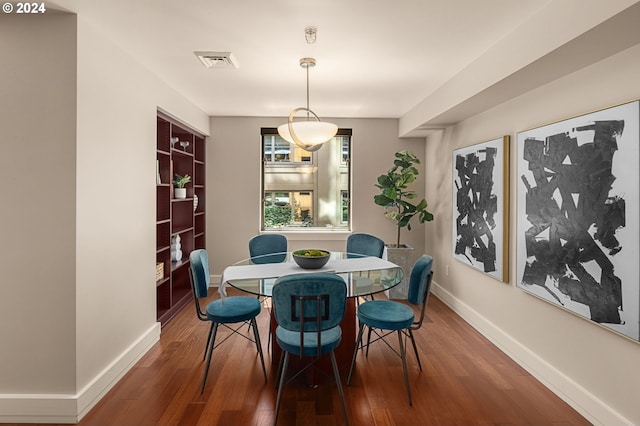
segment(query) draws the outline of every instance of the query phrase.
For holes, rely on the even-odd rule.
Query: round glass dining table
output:
[[[402,268],[384,259],[345,252],[331,252],[329,262],[320,269],[303,269],[296,264],[290,251],[285,253],[276,253],[252,257],[241,261],[226,269],[223,274],[223,281],[235,288],[247,293],[268,297],[272,296],[272,288],[279,276],[301,273],[324,272],[334,273],[343,278],[347,287],[347,297],[352,298],[370,295],[383,292],[399,284],[404,277]]]
[[[342,332],[342,342],[335,352],[338,365],[344,368],[348,368],[355,347],[356,335],[356,302],[358,297],[371,295],[383,292],[397,285],[402,281],[404,274],[401,267],[385,259],[344,252],[331,252],[329,262],[320,269],[303,269],[296,264],[291,252],[283,252],[248,258],[226,268],[223,272],[219,289],[220,293],[226,295],[226,284],[247,293],[259,296],[271,297],[274,284],[280,276],[302,273],[324,272],[335,273],[344,279],[347,289],[347,301],[344,318],[341,324]],[[272,345],[272,359],[279,359],[280,350],[278,345]],[[273,315],[271,315],[270,326],[270,332],[274,333],[277,325]]]

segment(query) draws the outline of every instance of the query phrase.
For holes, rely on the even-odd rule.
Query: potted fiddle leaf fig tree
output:
[[[186,199],[186,189],[185,185],[191,181],[191,177],[187,174],[183,176],[176,173],[174,179],[173,183],[174,187],[174,195],[176,199]]]
[[[427,201],[423,198],[417,202],[417,193],[409,187],[415,182],[419,172],[414,164],[420,164],[420,160],[411,152],[404,150],[395,153],[394,166],[384,174],[378,177],[376,187],[380,189],[380,194],[374,196],[374,203],[385,208],[384,216],[395,222],[397,230],[396,244],[387,244],[387,258],[392,262],[397,264],[403,268],[405,275],[402,283],[390,290],[389,297],[394,298],[406,298],[408,287],[408,279],[414,262],[413,248],[401,243],[401,230],[406,227],[410,232],[412,219],[416,218],[420,223],[434,220],[434,215],[427,210]]]

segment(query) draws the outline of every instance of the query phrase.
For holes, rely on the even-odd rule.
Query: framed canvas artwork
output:
[[[639,146],[640,140],[640,115],[639,102],[635,101],[518,133],[517,140],[517,287],[636,341],[640,341],[640,202]]]
[[[452,235],[452,256],[463,263],[501,281],[508,282],[509,183],[508,168],[509,160],[509,135],[453,151],[453,173],[452,198],[453,202]]]

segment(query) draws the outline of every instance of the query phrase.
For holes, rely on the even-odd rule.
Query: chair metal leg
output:
[[[260,339],[257,326],[256,317],[252,318],[251,323],[254,333],[254,337],[256,346],[260,357],[262,367],[265,380],[266,383],[267,381],[267,377],[265,365],[264,361],[263,352],[261,345]]]
[[[271,324],[271,315],[273,315],[273,314],[270,307],[266,308],[268,314],[270,318],[267,322],[268,328],[268,342],[267,347],[268,351],[271,351],[273,343],[272,339]]]
[[[277,396],[276,404],[276,408],[275,412],[273,425],[276,426],[278,417],[281,400],[282,391],[285,383],[289,359],[289,353],[285,351],[283,355],[284,355],[283,360],[283,365],[281,373]]]
[[[280,357],[278,363],[278,368],[276,376],[275,386],[277,389],[279,384],[284,362],[284,352],[283,350],[280,354]]]
[[[262,300],[260,295],[257,295],[256,297],[258,301],[262,304]],[[247,333],[252,327],[250,323],[249,322],[248,327]]]
[[[360,323],[359,326],[359,330],[353,355],[349,372],[347,382],[347,386],[349,386],[351,381],[353,371],[357,354],[357,353],[360,348],[360,346],[364,329],[364,323]]]
[[[408,329],[409,335],[410,336],[414,351],[418,364],[420,371],[422,371],[422,368],[420,359],[416,344],[412,330],[413,329]]]
[[[209,369],[212,356],[213,349],[215,345],[215,342],[217,331],[219,324],[217,323],[212,323],[213,326],[211,338],[209,344],[205,369],[201,389],[201,394],[203,393],[207,379]]]
[[[409,382],[407,369],[406,362],[406,349],[402,337],[402,331],[398,329],[398,337],[399,343],[402,362],[405,382],[407,392],[410,406],[412,405],[412,400]]]
[[[208,350],[212,335],[214,326],[214,323],[212,322],[209,330],[208,337],[203,355],[203,362],[206,358],[207,352]]]
[[[269,352],[271,349],[272,340],[271,337],[271,327],[269,323],[268,338],[268,343],[267,348]]]
[[[265,301],[267,300],[267,297],[259,296],[257,296],[257,298],[261,303],[267,312],[270,317],[271,313],[269,309],[267,309]],[[271,347],[271,333],[269,332],[268,337],[268,345],[267,347],[269,351]],[[266,322],[269,324],[269,331],[270,331],[270,321]]]
[[[340,398],[345,419],[346,425],[348,426],[349,422],[347,414],[345,400],[339,372],[336,361],[333,349],[330,353],[331,360],[333,368],[335,380],[337,385]]]
[[[371,335],[372,331],[372,328],[370,327],[368,327],[367,343],[366,346],[366,355],[364,356],[368,357],[369,348]]]

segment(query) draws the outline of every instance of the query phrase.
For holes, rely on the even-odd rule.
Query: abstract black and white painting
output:
[[[640,341],[640,213],[639,203],[640,180],[639,168],[640,116],[639,101],[621,105],[519,133],[517,143],[517,286],[537,296],[635,340]]]
[[[453,183],[452,254],[454,258],[501,281],[508,281],[508,182],[509,136],[503,137],[453,151]]]

